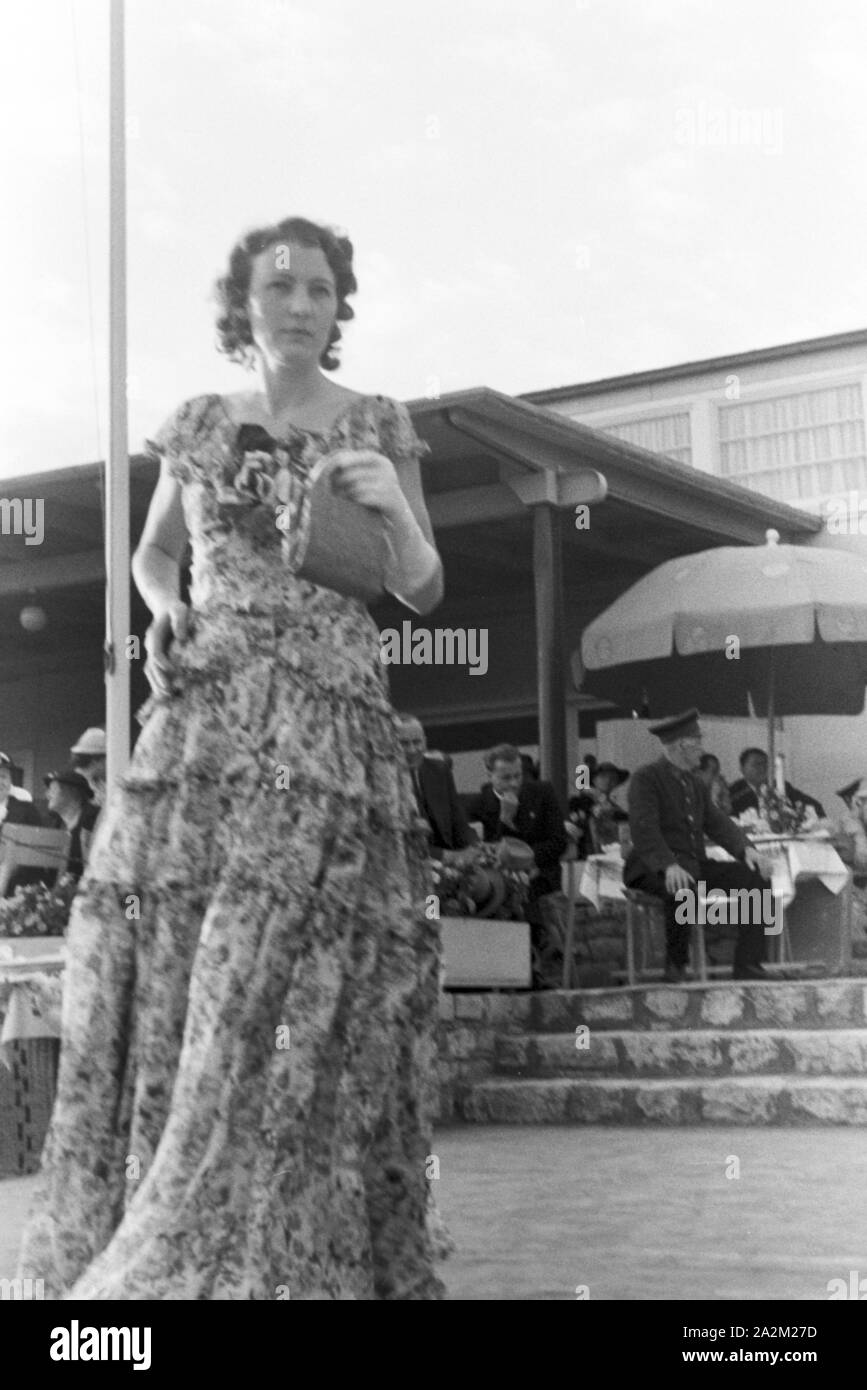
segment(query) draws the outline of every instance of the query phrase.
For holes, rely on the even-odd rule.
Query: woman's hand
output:
[[[145,672],[156,698],[167,700],[175,693],[172,683],[173,667],[169,651],[172,642],[183,643],[189,635],[190,608],[180,600],[175,600],[156,616],[147,631],[145,638],[146,655]]]
[[[339,449],[330,454],[329,458],[334,461],[331,476],[331,485],[334,492],[364,506],[380,512],[388,518],[398,517],[410,508],[401,487],[394,465],[386,456],[372,449]]]

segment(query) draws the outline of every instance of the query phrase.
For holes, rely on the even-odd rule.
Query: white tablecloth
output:
[[[0,1059],[7,1067],[11,1066],[8,1045],[17,1040],[28,1038],[60,1037],[63,977],[60,970],[47,971],[37,970],[27,972],[4,970],[0,964]]]
[[[786,907],[795,899],[797,880],[801,878],[818,879],[835,896],[845,888],[848,878],[848,870],[831,844],[823,840],[787,840],[755,846],[769,868],[773,895]],[[622,899],[624,895],[622,877],[623,861],[618,851],[590,856],[584,861],[563,864],[563,891],[570,897],[577,877],[577,892],[598,910],[602,901]],[[720,862],[733,862],[733,857],[719,845],[707,845],[706,852],[708,858]]]
[[[826,840],[800,840],[794,839],[755,845],[754,847],[769,869],[773,895],[781,899],[785,908],[795,899],[797,879],[818,879],[829,891],[836,895],[844,889],[848,880],[848,870],[832,845]],[[720,847],[714,845],[707,848],[708,858],[731,863],[733,857]]]
[[[624,861],[618,851],[589,856],[586,860],[567,862],[563,867],[563,892],[571,899],[576,891],[574,886],[577,882],[577,894],[590,902],[598,911],[602,900],[622,899],[624,895],[622,875]]]

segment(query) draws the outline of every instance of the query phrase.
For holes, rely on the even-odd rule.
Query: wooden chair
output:
[[[630,986],[636,982],[636,978],[649,970],[648,959],[653,953],[654,930],[665,941],[663,902],[661,898],[635,889],[626,889],[626,933],[627,975]],[[690,926],[690,955],[693,974],[701,983],[706,983],[711,972],[729,971],[727,966],[708,966],[704,924],[694,921]],[[785,923],[779,941],[779,962],[792,959]],[[698,899],[698,903],[706,908],[709,903],[728,896],[724,891],[711,889],[706,897]],[[636,940],[640,948],[640,964],[636,970]],[[661,951],[655,953],[664,957],[664,943]],[[730,920],[733,913],[727,913]]]
[[[629,985],[634,985],[637,979],[654,968],[650,963],[654,956],[665,958],[664,906],[661,897],[628,887],[624,892],[626,903],[626,972]],[[703,924],[694,921],[690,930],[690,950],[693,973],[702,983],[708,980],[707,956]],[[640,963],[636,966],[637,956]]]
[[[0,897],[5,897],[12,879],[19,869],[43,868],[55,870],[55,875],[63,872],[69,852],[70,834],[65,828],[58,829],[18,824],[4,824],[0,833]]]
[[[631,888],[624,888],[624,895],[626,902],[626,970],[628,985],[634,986],[639,975],[646,974],[651,967],[649,963],[655,953],[654,948],[661,935],[664,942],[664,911],[662,899],[655,895]],[[636,970],[636,943],[639,947],[640,965]]]
[[[574,958],[576,915],[576,908],[579,897],[578,886],[584,865],[583,861],[578,860],[576,846],[571,843],[561,858],[561,862],[567,869],[566,908],[565,925],[562,931],[562,989],[580,988],[580,977]]]

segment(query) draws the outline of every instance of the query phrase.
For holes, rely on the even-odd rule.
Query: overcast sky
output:
[[[860,0],[304,0],[127,0],[130,447],[133,451],[181,399],[202,391],[248,389],[254,381],[215,352],[211,286],[239,232],[294,212],[343,227],[356,245],[359,289],[337,379],[354,388],[407,398],[484,384],[512,394],[856,328],[867,324],[865,259],[867,6]],[[4,8],[2,66],[5,313],[0,458],[2,476],[90,461],[104,454],[107,432],[108,0],[21,0]]]

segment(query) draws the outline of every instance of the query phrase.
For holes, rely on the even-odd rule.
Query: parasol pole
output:
[[[768,726],[768,766],[769,788],[773,785],[775,769],[775,666],[774,647],[769,647],[769,670],[767,708]]]
[[[106,628],[104,650],[106,694],[107,784],[109,793],[128,765],[130,745],[130,665],[125,647],[130,631],[130,582],[129,475],[127,408],[125,100],[124,63],[124,0],[110,0],[109,288],[109,444],[106,474],[105,543],[106,593]]]

